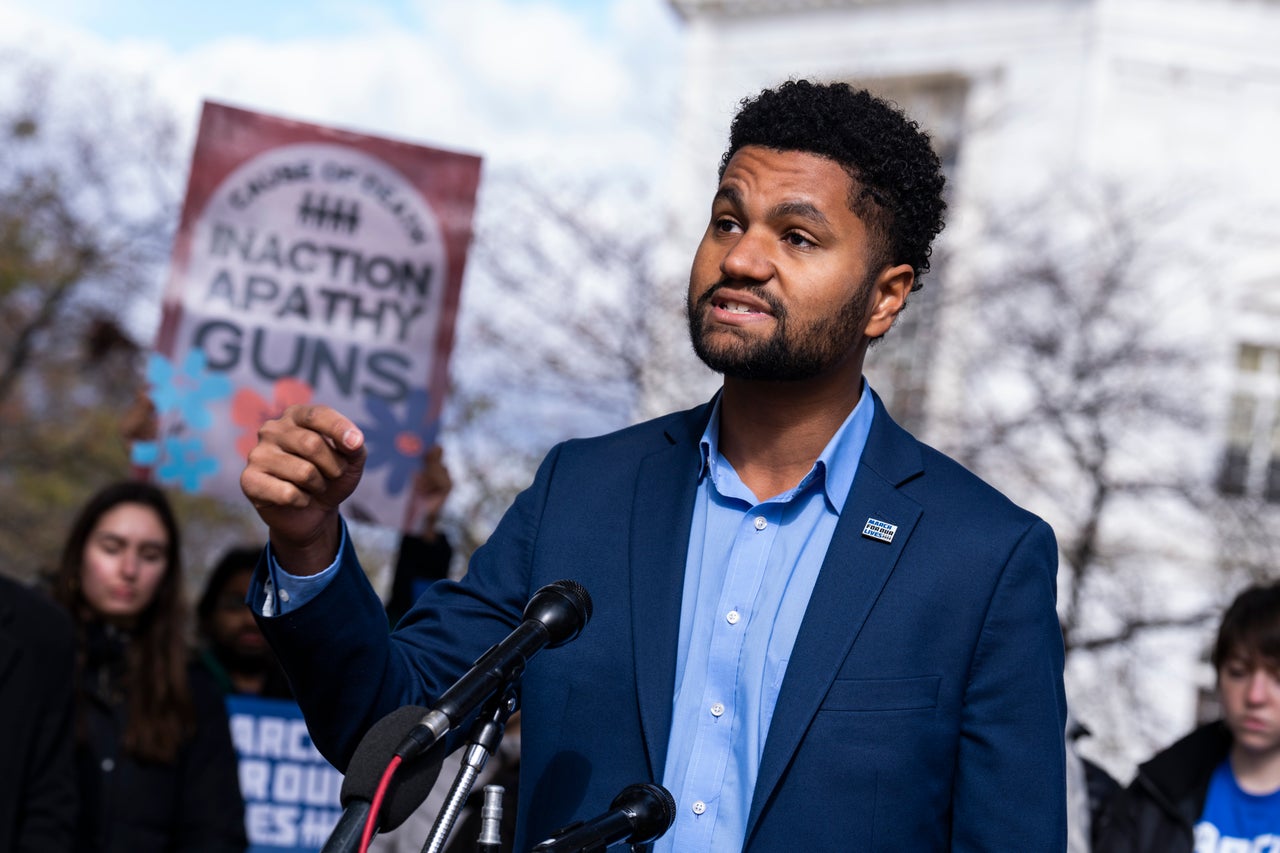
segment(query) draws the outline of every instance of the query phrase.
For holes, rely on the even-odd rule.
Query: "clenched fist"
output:
[[[241,476],[241,488],[268,527],[271,544],[280,563],[290,574],[309,575],[325,569],[336,557],[340,539],[339,506],[354,491],[362,475],[366,456],[363,434],[353,422],[334,409],[325,406],[297,405],[287,408],[280,418],[266,422],[259,430],[258,443],[248,456],[248,462]]]

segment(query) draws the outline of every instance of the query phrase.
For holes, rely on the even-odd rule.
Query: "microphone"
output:
[[[540,588],[530,599],[523,612],[523,622],[507,637],[484,653],[467,673],[447,690],[404,739],[396,752],[407,761],[434,743],[472,714],[488,697],[504,688],[521,675],[529,658],[543,647],[554,648],[576,638],[590,618],[592,609],[590,597],[583,586],[572,580],[559,580]]]
[[[344,811],[321,853],[347,853],[358,849],[363,827],[371,810],[371,805],[383,772],[395,753],[395,746],[402,740],[404,733],[418,721],[425,709],[419,706],[404,706],[379,720],[362,738],[344,775],[340,796]],[[441,749],[400,769],[389,788],[379,814],[378,827],[384,831],[395,829],[425,800],[439,774],[444,756]]]
[[[663,835],[675,820],[675,800],[663,786],[650,783],[638,783],[624,788],[612,802],[608,811],[594,818],[567,826],[533,848],[533,853],[594,853],[621,842],[637,844],[653,841]]]

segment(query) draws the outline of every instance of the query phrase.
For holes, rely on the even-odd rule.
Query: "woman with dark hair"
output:
[[[206,672],[193,663],[184,633],[186,617],[182,593],[179,531],[169,503],[162,491],[147,483],[127,481],[109,485],[91,498],[74,521],[54,583],[54,594],[76,622],[78,638],[76,698],[77,760],[81,800],[77,850],[98,853],[165,851],[242,851],[246,846],[241,797],[226,713],[219,692]]]

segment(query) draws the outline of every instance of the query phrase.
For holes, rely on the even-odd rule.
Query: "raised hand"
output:
[[[421,538],[433,542],[438,534],[436,526],[444,504],[452,488],[452,480],[449,472],[443,461],[443,451],[439,445],[433,445],[424,456],[424,464],[415,477],[411,505],[412,528]]]
[[[353,422],[329,406],[294,406],[288,407],[280,418],[266,422],[260,429],[258,441],[241,476],[241,488],[268,527],[272,546],[281,565],[292,574],[307,575],[321,571],[335,559],[341,535],[337,511],[342,502],[353,493],[362,476],[366,454],[363,434]]]

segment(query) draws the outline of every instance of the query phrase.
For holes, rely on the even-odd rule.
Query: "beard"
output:
[[[724,330],[735,339],[712,342],[708,331],[707,310],[719,290],[730,285],[727,281],[718,282],[694,301],[691,296],[685,305],[691,343],[696,354],[709,368],[730,378],[759,381],[800,381],[818,376],[844,358],[853,344],[864,331],[866,310],[871,297],[874,274],[869,274],[850,297],[833,312],[806,324],[793,322],[788,310],[775,296],[760,287],[740,287],[768,305],[775,324],[773,334],[762,340],[752,338],[735,330]]]
[[[266,672],[273,666],[273,657],[267,648],[255,649],[244,649],[231,644],[212,643],[210,647],[216,659],[230,672],[248,675],[258,675]]]

